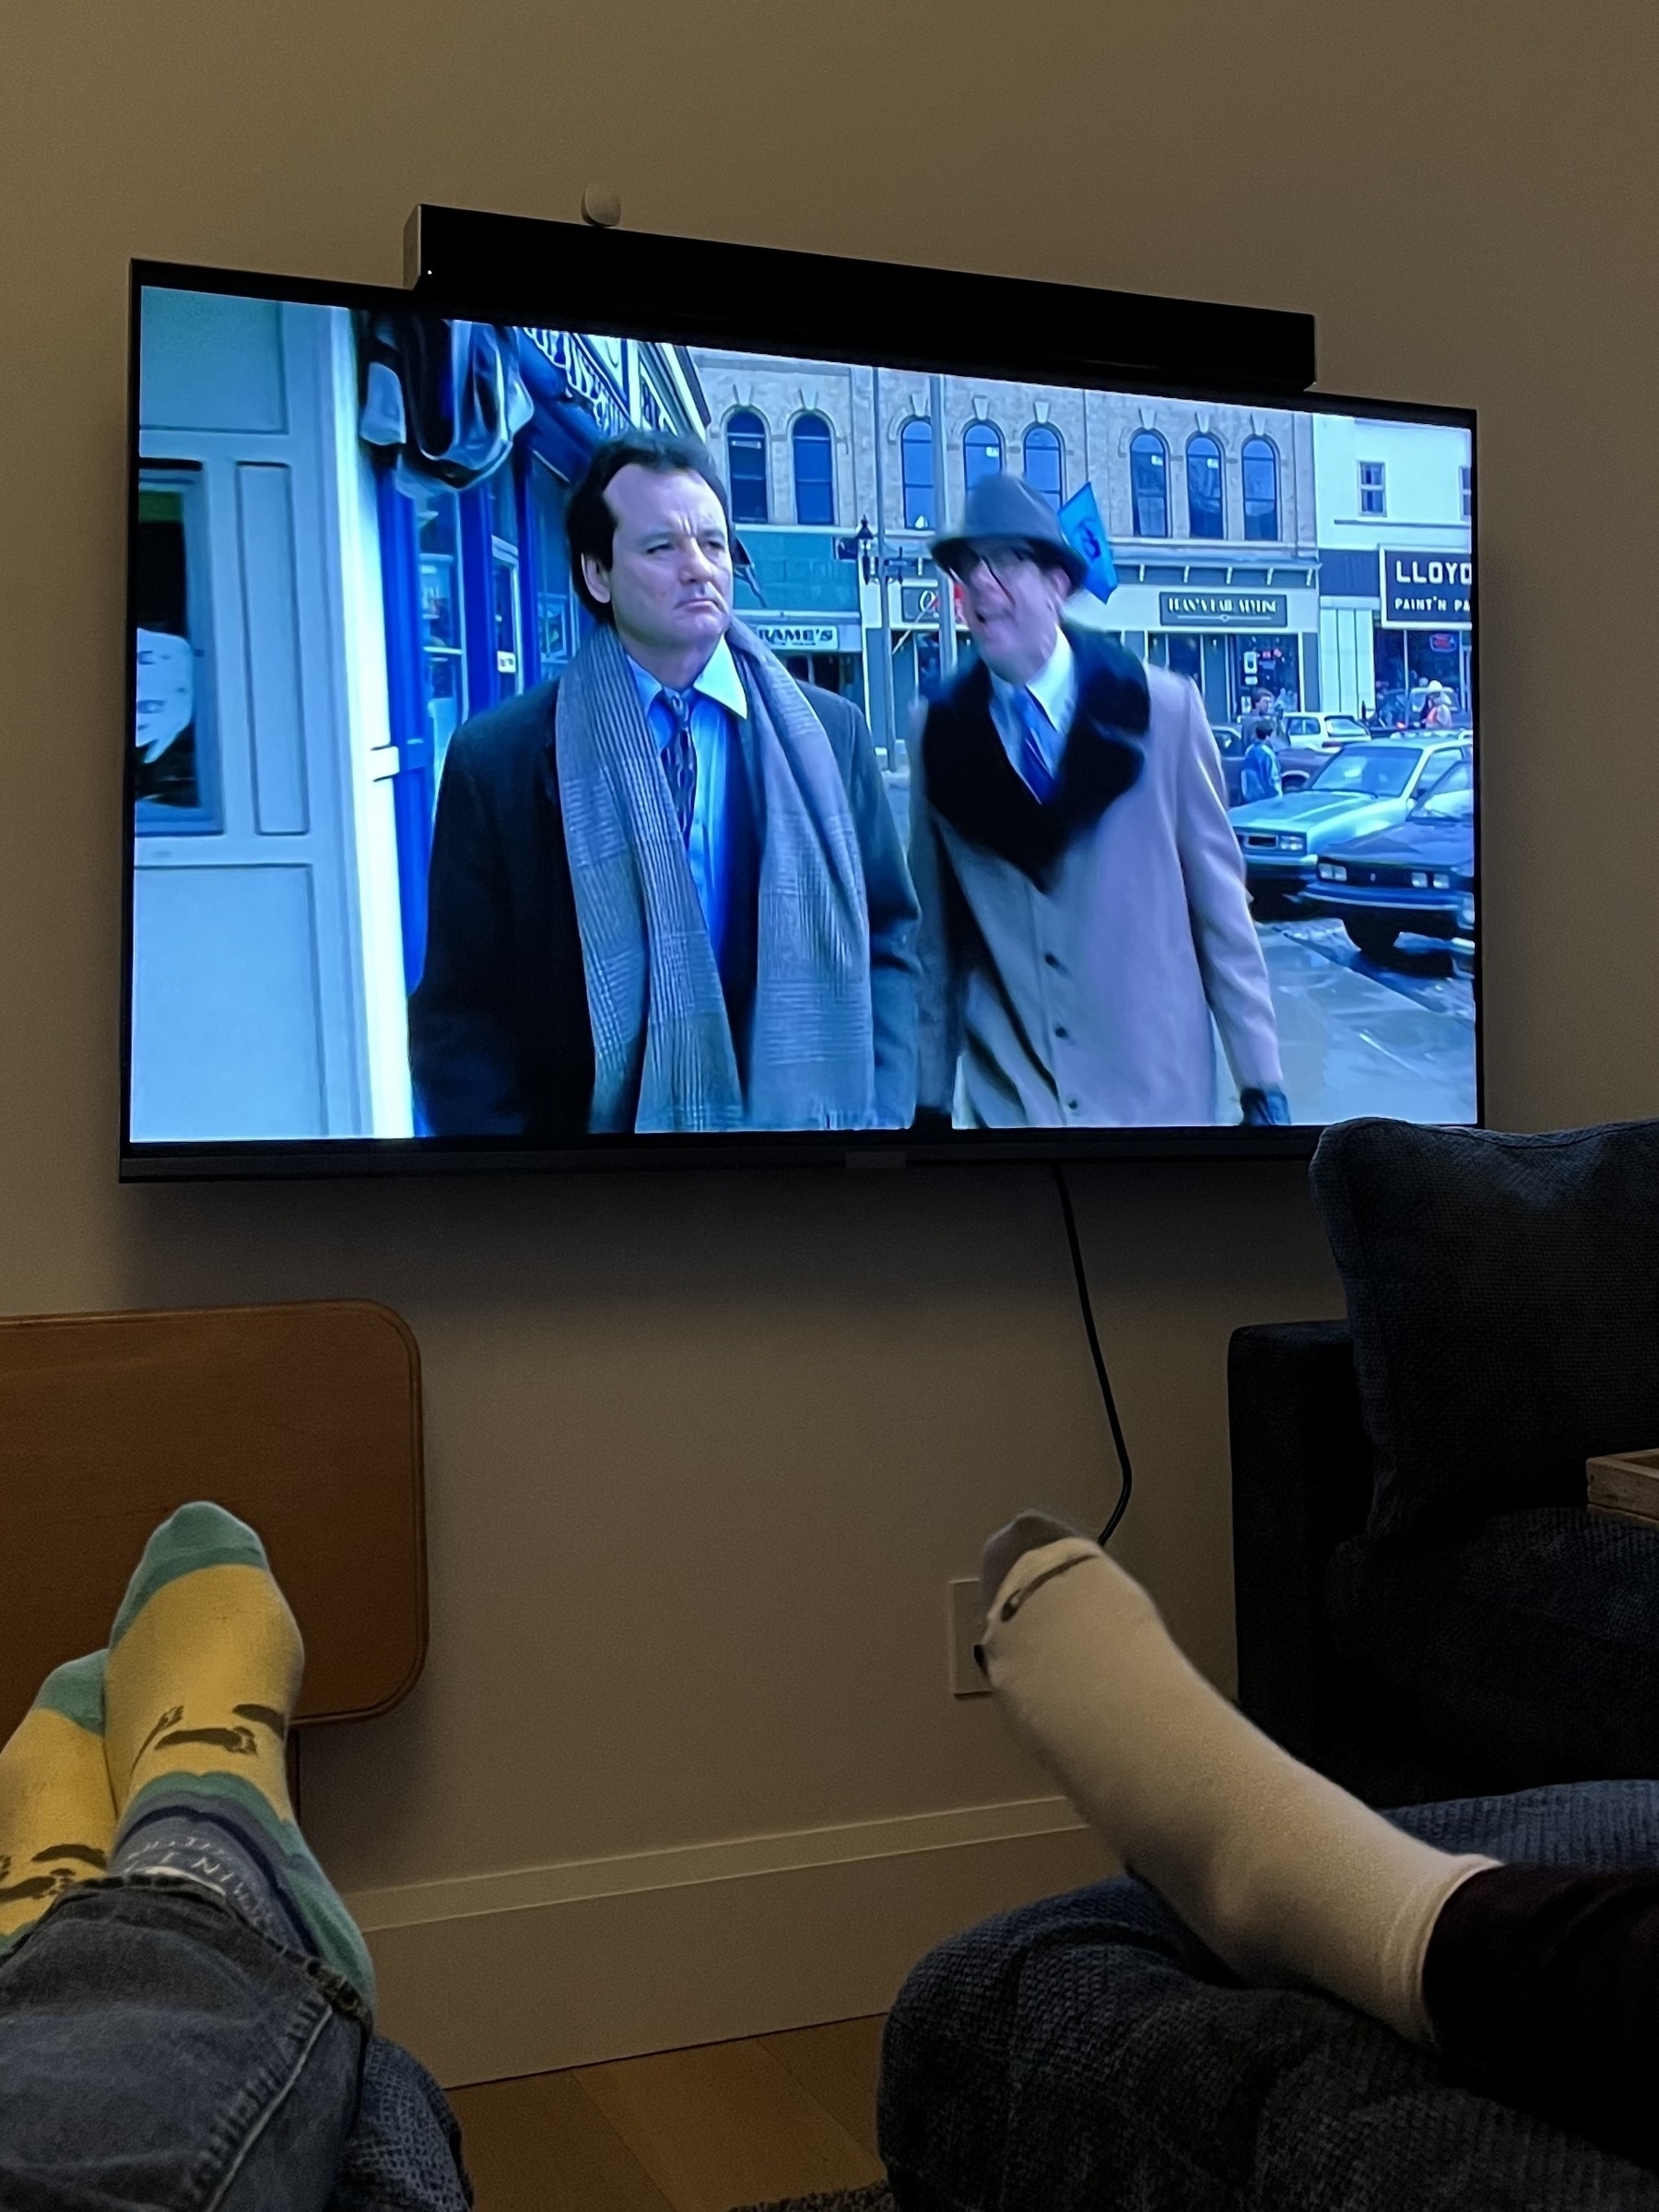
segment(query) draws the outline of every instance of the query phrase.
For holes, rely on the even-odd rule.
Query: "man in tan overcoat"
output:
[[[1288,1123],[1274,1007],[1225,798],[1219,754],[1194,685],[1061,619],[1085,566],[1044,502],[1017,479],[998,474],[973,487],[959,532],[933,547],[954,579],[978,656],[930,711],[912,750],[912,870],[922,908],[918,1124],[973,1127],[1168,1127],[1214,1124],[1218,1119],[1218,1033],[1250,1124]]]

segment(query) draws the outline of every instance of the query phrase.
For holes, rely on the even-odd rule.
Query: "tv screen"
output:
[[[600,319],[544,295],[532,320],[501,320],[498,304],[139,265],[134,288],[128,653],[131,688],[124,1173],[300,1172],[417,1167],[1306,1150],[1324,1124],[1364,1113],[1470,1124],[1479,1119],[1473,418],[1463,412],[1253,391],[1228,361],[1209,392],[1135,387],[984,328],[976,345],[849,316],[856,344],[770,344],[763,290],[687,320],[644,296]]]

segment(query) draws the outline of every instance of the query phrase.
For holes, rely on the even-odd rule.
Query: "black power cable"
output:
[[[1053,1171],[1061,1204],[1082,1318],[1118,1461],[1121,1479],[1118,1498],[1099,1539],[1102,1548],[1109,1542],[1126,1512],[1134,1488],[1132,1467],[1093,1314],[1083,1256],[1067,1182],[1063,1167],[1055,1162]]]

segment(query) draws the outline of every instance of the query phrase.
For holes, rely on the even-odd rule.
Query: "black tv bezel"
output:
[[[1044,382],[1143,395],[1454,425],[1477,435],[1474,410],[1312,392],[1313,322],[1311,316],[575,225],[422,207],[410,219],[403,288],[141,259],[129,265],[126,641],[132,639],[139,450],[140,302],[147,286],[372,311],[420,308],[499,323],[547,323],[679,343],[708,343],[1002,380]],[[123,1182],[714,1167],[894,1169],[911,1165],[1062,1163],[1112,1159],[1307,1159],[1325,1124],[955,1132],[931,1139],[903,1130],[596,1135],[549,1147],[512,1138],[362,1137],[135,1141],[130,1133],[135,870],[134,658],[124,645],[119,1174]],[[1478,561],[1472,611],[1476,900],[1481,900]],[[1477,1121],[1485,1126],[1484,992],[1478,930],[1474,968]],[[677,309],[678,319],[627,312],[652,280]],[[994,331],[994,349],[940,351],[938,335]],[[1471,544],[1478,544],[1478,468],[1475,461]]]

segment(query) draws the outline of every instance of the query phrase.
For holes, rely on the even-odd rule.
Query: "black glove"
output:
[[[1241,1126],[1288,1126],[1292,1124],[1292,1117],[1287,1097],[1283,1089],[1250,1088],[1241,1092]]]

